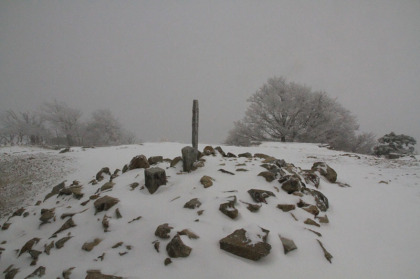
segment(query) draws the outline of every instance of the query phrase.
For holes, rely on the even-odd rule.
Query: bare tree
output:
[[[86,127],[86,131],[84,135],[84,139],[85,143],[95,145],[106,145],[117,144],[121,143],[122,135],[123,134],[120,122],[117,120],[109,109],[100,109],[95,111],[92,115],[92,119],[87,123]]]

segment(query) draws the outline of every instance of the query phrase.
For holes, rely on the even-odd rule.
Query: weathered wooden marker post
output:
[[[199,119],[199,109],[198,100],[193,100],[192,119],[192,145],[197,151],[198,149],[198,137]]]
[[[198,157],[198,133],[199,119],[199,115],[198,100],[194,100],[193,102],[192,117],[192,147],[190,146],[185,147],[182,149],[183,167],[183,171],[188,172],[192,171],[194,163],[197,161]]]

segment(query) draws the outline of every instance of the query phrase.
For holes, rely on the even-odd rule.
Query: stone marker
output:
[[[145,169],[144,173],[145,175],[145,185],[148,190],[150,194],[152,194],[157,191],[158,188],[162,185],[166,185],[166,174],[164,169],[156,167],[157,168],[153,168]]]
[[[182,149],[183,169],[184,172],[189,172],[194,169],[193,168],[194,162],[196,162],[198,157],[198,150],[190,146],[187,146]]]

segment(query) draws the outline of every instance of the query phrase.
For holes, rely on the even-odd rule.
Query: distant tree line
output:
[[[66,103],[54,100],[50,102],[45,102],[37,111],[31,112],[17,112],[10,110],[1,113],[0,118],[0,144],[5,145],[23,144],[40,145],[58,145],[62,146],[89,145],[103,146],[104,145],[127,144],[135,143],[137,139],[133,133],[123,128],[120,122],[117,120],[109,109],[101,109],[94,111],[90,119],[86,121],[81,121],[82,112],[77,109],[69,107]]]
[[[234,123],[234,127],[230,130],[225,143],[234,145],[247,146],[261,141],[302,142],[327,144],[333,149],[366,154],[372,154],[375,146],[379,145],[372,133],[358,133],[359,126],[354,115],[335,100],[328,96],[325,92],[313,91],[309,87],[292,82],[287,82],[285,78],[275,77],[270,79],[247,100],[250,104],[243,119]]]

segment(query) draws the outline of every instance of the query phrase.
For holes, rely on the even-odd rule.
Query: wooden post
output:
[[[192,145],[194,149],[198,150],[198,136],[199,118],[199,109],[198,100],[194,100],[193,102],[193,106],[192,113],[193,111],[192,118]]]

